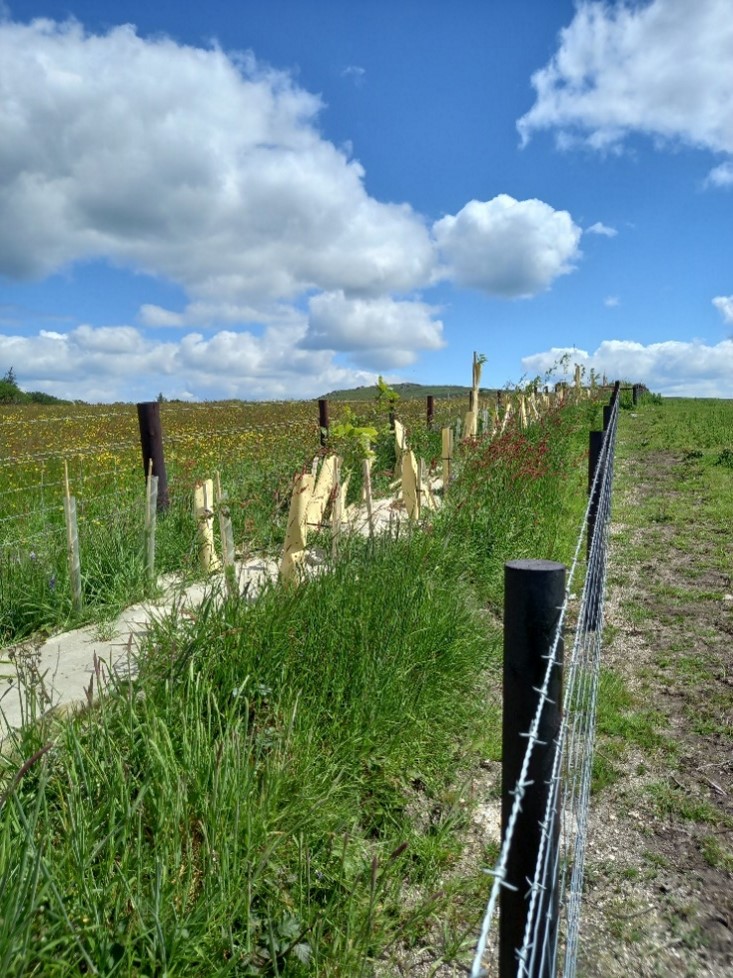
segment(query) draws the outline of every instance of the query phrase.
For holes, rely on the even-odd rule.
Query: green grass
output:
[[[674,743],[665,734],[667,719],[658,711],[649,707],[642,696],[631,691],[629,686],[616,672],[603,667],[600,672],[596,726],[599,740],[593,759],[592,778],[592,792],[598,792],[628,775],[627,751],[631,747],[640,748],[645,754],[674,753]]]
[[[710,835],[703,839],[702,850],[703,857],[708,865],[715,869],[718,869],[729,873],[733,873],[733,851],[730,847],[726,846],[715,835]]]
[[[457,872],[467,811],[465,785],[480,759],[498,756],[499,629],[486,609],[500,605],[503,561],[524,555],[569,561],[584,505],[585,451],[592,406],[557,412],[525,433],[472,446],[444,509],[429,526],[391,541],[350,541],[336,567],[295,589],[272,586],[251,605],[212,596],[195,612],[174,614],[156,626],[135,679],[122,681],[92,708],[61,722],[52,719],[27,727],[4,757],[0,817],[0,973],[7,976],[245,976],[366,975],[398,947],[436,945],[435,955],[447,960],[462,953],[475,932],[487,886],[480,865]]]
[[[733,443],[733,402],[721,400],[688,400],[669,398],[623,418],[618,448],[620,487],[626,491],[627,503],[616,501],[615,518],[626,527],[617,544],[621,563],[641,565],[645,587],[625,603],[624,615],[642,635],[654,629],[646,638],[655,648],[656,673],[645,675],[640,697],[644,697],[650,681],[660,679],[665,685],[686,691],[693,699],[688,708],[692,728],[701,735],[731,736],[731,726],[722,702],[728,694],[714,686],[724,665],[715,644],[725,640],[715,622],[725,593],[731,590],[729,530],[733,517],[733,472],[727,463]],[[613,577],[622,583],[625,575],[623,565]]]
[[[675,784],[671,785],[665,781],[660,781],[649,786],[648,791],[653,800],[658,813],[662,816],[672,817],[687,821],[733,827],[733,818],[722,813],[720,809],[706,799],[687,792]]]

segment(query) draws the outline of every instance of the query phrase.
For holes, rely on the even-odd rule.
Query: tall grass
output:
[[[563,410],[526,435],[514,432],[498,449],[480,440],[467,447],[468,459],[441,515],[423,529],[390,540],[351,541],[338,565],[295,590],[272,586],[251,605],[212,595],[196,613],[174,613],[155,627],[134,679],[117,680],[95,706],[62,722],[46,720],[22,730],[5,756],[0,821],[0,966],[2,975],[239,976],[369,975],[395,944],[425,942],[434,915],[446,911],[444,876],[457,857],[456,835],[467,815],[458,790],[472,763],[496,750],[500,633],[485,607],[498,602],[502,563],[522,554],[568,560],[583,505],[588,408]]]

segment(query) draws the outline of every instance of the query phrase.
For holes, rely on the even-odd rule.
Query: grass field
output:
[[[587,403],[554,411],[524,432],[512,427],[501,439],[466,444],[460,474],[441,512],[420,531],[381,541],[352,540],[335,568],[293,591],[273,586],[255,603],[208,601],[196,614],[169,618],[151,635],[137,677],[74,718],[46,721],[23,731],[4,759],[0,823],[0,971],[3,975],[246,976],[365,975],[388,972],[397,949],[429,946],[436,963],[466,957],[486,895],[485,854],[462,861],[462,834],[470,817],[472,771],[499,757],[498,686],[503,561],[525,556],[570,560],[585,504],[588,429],[599,422],[600,407]]]
[[[579,974],[592,978],[620,978],[632,972],[642,975],[681,975],[723,978],[733,973],[733,660],[733,563],[731,544],[733,521],[733,401],[667,399],[636,413],[624,412],[617,450],[617,483],[609,580],[610,602],[599,706],[599,740],[596,748],[594,813],[588,869],[588,917]]]

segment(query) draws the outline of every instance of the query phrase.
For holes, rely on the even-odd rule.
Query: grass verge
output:
[[[464,469],[443,512],[423,530],[391,541],[352,541],[340,564],[294,591],[272,586],[252,605],[210,597],[196,613],[171,615],[154,632],[134,680],[117,681],[95,706],[57,725],[51,720],[23,730],[5,759],[0,815],[0,968],[4,975],[248,976],[365,975],[396,946],[424,943],[438,919],[451,920],[442,954],[458,954],[480,913],[482,900],[463,901],[486,883],[477,865],[462,880],[445,883],[460,854],[460,831],[467,817],[460,781],[480,758],[496,754],[499,632],[487,608],[499,605],[502,562],[522,555],[568,560],[584,506],[585,452],[593,408],[583,406],[554,413],[525,433],[510,430],[502,440],[469,444]]]

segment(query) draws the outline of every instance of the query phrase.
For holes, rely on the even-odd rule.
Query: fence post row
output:
[[[502,839],[506,836],[514,801],[514,790],[518,783],[528,743],[527,736],[536,712],[564,601],[566,568],[562,564],[545,560],[517,560],[505,564],[502,758]],[[522,947],[528,912],[527,881],[533,878],[545,820],[545,813],[552,790],[551,780],[557,737],[561,722],[563,644],[560,636],[555,654],[557,664],[552,670],[549,686],[525,783],[526,788],[515,825],[515,837],[518,843],[510,848],[500,900],[499,931],[499,978],[515,978],[517,971],[517,952]],[[540,916],[546,918],[551,947],[555,946],[554,933],[557,927],[557,898],[554,885],[541,896]],[[556,812],[548,831],[549,865],[554,867],[559,838],[559,820]],[[543,971],[534,971],[529,978],[543,978],[552,974],[554,962],[545,960]]]
[[[160,415],[160,404],[156,402],[137,403],[137,409],[140,433],[144,472],[146,480],[150,474],[158,478],[157,512],[161,512],[167,510],[169,506],[169,496],[163,449],[163,436]],[[149,468],[152,460],[152,474]]]

